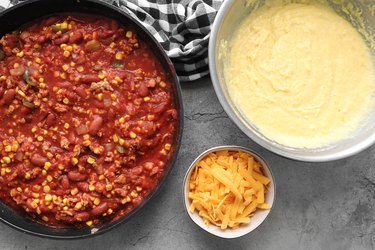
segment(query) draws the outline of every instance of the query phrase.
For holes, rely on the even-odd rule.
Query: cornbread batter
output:
[[[351,24],[324,5],[316,4],[300,4],[293,3],[281,5],[267,5],[253,12],[240,24],[229,44],[228,62],[225,68],[228,90],[232,99],[243,114],[268,138],[282,144],[293,147],[315,148],[328,145],[332,142],[348,137],[359,127],[372,107],[374,86],[371,57],[364,41]]]

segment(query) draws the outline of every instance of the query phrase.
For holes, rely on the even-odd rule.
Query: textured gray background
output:
[[[297,162],[280,157],[258,146],[244,135],[227,116],[218,102],[209,77],[196,82],[183,84],[182,88],[185,112],[185,125],[182,145],[176,165],[159,195],[144,207],[133,219],[111,231],[97,237],[83,240],[66,241],[42,239],[21,233],[0,223],[0,249],[150,249],[351,249],[375,249],[375,169],[373,165],[375,158],[375,146],[353,157],[338,161],[318,164]],[[253,149],[263,156],[270,164],[274,173],[277,185],[277,194],[275,207],[266,221],[256,230],[250,234],[239,239],[229,240],[219,239],[204,232],[191,222],[184,210],[182,198],[182,181],[187,168],[197,155],[210,147],[225,144],[241,145]]]

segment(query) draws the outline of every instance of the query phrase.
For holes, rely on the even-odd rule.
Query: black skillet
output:
[[[90,228],[78,229],[73,227],[69,228],[54,228],[35,222],[27,213],[14,210],[0,201],[0,220],[6,224],[23,232],[39,236],[58,239],[74,239],[88,237],[104,233],[118,225],[127,221],[149,201],[160,189],[169,174],[176,159],[180,145],[183,126],[183,110],[180,85],[174,69],[173,65],[160,44],[156,40],[140,23],[128,14],[116,7],[97,0],[30,0],[19,4],[0,13],[0,37],[7,33],[16,30],[23,25],[38,19],[44,16],[61,13],[85,13],[108,17],[116,20],[120,23],[127,26],[129,25],[134,28],[141,40],[146,41],[168,74],[171,83],[173,87],[174,101],[179,114],[179,124],[176,138],[174,145],[176,149],[173,157],[166,165],[166,173],[156,188],[150,195],[137,209],[117,220],[113,222],[104,222],[94,228]]]

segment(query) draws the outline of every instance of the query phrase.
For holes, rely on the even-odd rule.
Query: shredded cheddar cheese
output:
[[[244,152],[232,151],[222,151],[209,154],[197,163],[189,181],[189,197],[191,204],[189,209],[192,214],[197,211],[207,225],[212,224],[219,226],[222,229],[239,227],[243,223],[250,223],[250,217],[252,217],[257,209],[270,209],[270,207],[265,201],[265,194],[267,191],[267,186],[270,182],[269,178],[263,174],[261,164],[252,156]]]

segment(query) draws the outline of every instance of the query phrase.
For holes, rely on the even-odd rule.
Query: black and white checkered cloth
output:
[[[161,44],[174,64],[178,75],[181,81],[189,81],[201,78],[209,73],[207,53],[208,49],[208,44],[211,27],[217,12],[223,0],[101,0],[119,7],[137,19],[148,29]],[[8,1],[8,5],[3,7],[8,7],[23,0],[0,0],[0,2]]]

